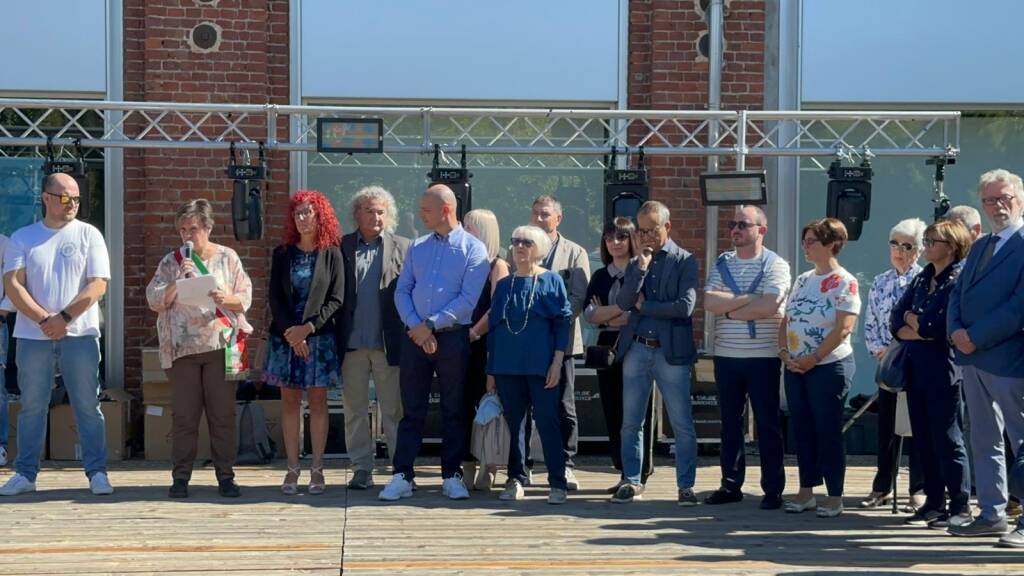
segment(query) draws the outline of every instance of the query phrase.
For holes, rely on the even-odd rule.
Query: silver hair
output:
[[[208,200],[200,198],[191,200],[183,205],[177,210],[175,220],[176,225],[180,225],[183,219],[194,217],[198,218],[203,228],[208,230],[212,230],[215,223],[211,205]]]
[[[362,208],[364,202],[371,200],[378,200],[384,202],[386,211],[385,222],[385,230],[393,233],[396,227],[397,215],[397,210],[395,201],[391,193],[384,188],[378,185],[372,185],[360,189],[352,198],[350,203],[351,211],[354,220],[356,220],[358,211]]]
[[[1019,201],[1024,202],[1024,183],[1019,175],[1000,168],[988,171],[980,176],[976,194],[980,197],[984,189],[990,184],[998,182],[1005,183],[1011,185],[1014,193]]]
[[[516,228],[513,232],[511,237],[532,240],[534,244],[536,259],[537,264],[546,257],[551,247],[551,241],[549,237],[543,230],[538,227],[530,225],[524,225]]]
[[[900,221],[890,229],[889,236],[890,241],[897,234],[905,235],[914,239],[915,249],[920,253],[923,249],[923,238],[924,232],[927,226],[925,222],[917,218],[909,218]]]
[[[551,205],[555,212],[560,215],[563,213],[562,204],[558,199],[550,195],[541,195],[535,199],[531,207],[539,204],[544,205]]]
[[[663,203],[656,201],[647,201],[639,209],[638,214],[644,214],[653,218],[659,226],[666,224],[670,219],[670,213],[668,208]]]
[[[966,227],[971,230],[982,225],[981,218],[979,211],[973,207],[966,205],[959,205],[950,209],[947,214],[948,219],[961,222]]]

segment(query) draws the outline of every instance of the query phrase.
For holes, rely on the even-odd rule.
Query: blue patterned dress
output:
[[[336,387],[339,383],[340,361],[336,350],[334,333],[327,333],[306,338],[310,353],[305,360],[294,354],[290,346],[282,336],[270,334],[267,360],[264,374],[266,383],[276,386],[297,389]],[[306,253],[293,246],[289,250],[291,263],[290,274],[294,306],[293,324],[298,324],[302,322],[317,257],[317,252]]]

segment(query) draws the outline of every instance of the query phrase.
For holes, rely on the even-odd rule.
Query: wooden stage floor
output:
[[[837,519],[818,519],[809,513],[797,516],[759,510],[758,469],[750,465],[747,498],[737,505],[679,508],[675,503],[674,475],[669,460],[661,459],[644,500],[630,505],[609,504],[603,490],[617,478],[599,459],[589,458],[578,473],[584,490],[571,494],[568,504],[558,507],[545,504],[546,487],[527,489],[527,501],[507,503],[474,491],[472,499],[453,503],[441,497],[438,461],[427,459],[420,471],[418,491],[412,499],[386,504],[376,500],[376,491],[347,491],[345,461],[329,462],[327,494],[286,497],[277,491],[284,465],[238,468],[243,497],[233,501],[217,497],[211,469],[196,470],[189,500],[169,500],[165,495],[170,473],[165,465],[131,461],[114,465],[109,475],[117,490],[111,497],[92,497],[80,468],[47,462],[39,477],[37,493],[0,500],[0,575],[199,574],[257,575],[306,574],[498,574],[698,574],[702,575],[791,574],[943,574],[1024,574],[1024,551],[994,549],[994,539],[962,539],[924,528],[905,526],[887,510],[849,510]],[[868,460],[852,458],[847,478],[848,507],[868,491],[873,470]],[[701,495],[718,486],[715,459],[701,459],[697,488]],[[795,461],[787,467],[789,486],[796,486]],[[0,482],[11,473],[0,470]]]

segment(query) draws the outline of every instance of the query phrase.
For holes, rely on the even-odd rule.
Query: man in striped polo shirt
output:
[[[735,250],[723,253],[710,267],[709,279],[705,287],[704,309],[716,314],[714,341],[714,371],[719,393],[721,420],[721,442],[720,461],[722,473],[721,487],[704,499],[706,504],[723,504],[743,500],[742,486],[745,474],[743,415],[749,397],[756,423],[761,462],[762,509],[771,510],[781,507],[785,480],[783,461],[783,439],[780,417],[780,377],[781,363],[778,357],[777,336],[786,296],[792,284],[789,263],[762,245],[768,226],[765,213],[757,206],[741,206],[736,208],[734,219],[728,223]]]

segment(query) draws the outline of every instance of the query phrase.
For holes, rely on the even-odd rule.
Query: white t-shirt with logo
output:
[[[37,304],[56,315],[70,304],[92,278],[110,279],[109,257],[102,234],[93,226],[78,220],[73,220],[60,229],[51,229],[41,221],[17,230],[7,244],[3,261],[4,273],[26,268],[26,288]],[[72,321],[67,330],[69,336],[100,336],[100,311],[97,303]],[[19,313],[15,326],[14,337],[38,340],[48,340],[37,323]]]
[[[842,267],[821,276],[812,269],[798,276],[786,306],[787,332],[787,344],[791,356],[798,357],[814,353],[825,338],[836,326],[837,311],[859,315],[861,306],[857,279]],[[853,353],[851,335],[847,335],[837,348],[818,363],[825,364],[840,360]]]

